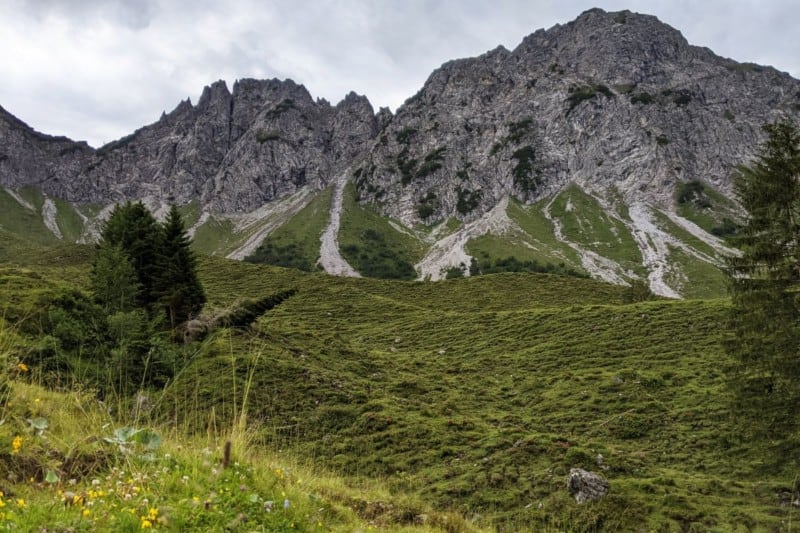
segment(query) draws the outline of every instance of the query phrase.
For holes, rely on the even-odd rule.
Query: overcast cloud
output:
[[[708,47],[724,57],[770,65],[800,78],[800,23],[796,1],[733,1],[711,0],[636,1],[450,0],[226,0],[0,0],[0,73],[0,105],[41,132],[85,140],[96,147],[153,122],[188,96],[195,103],[205,85],[222,78],[229,83],[243,77],[292,79],[305,85],[312,95],[337,103],[350,89],[367,96],[375,108],[388,106],[394,109],[420,88],[431,71],[449,59],[478,55],[501,44],[511,50],[532,31],[572,20],[587,8],[598,7],[611,11],[625,9],[654,15],[680,30],[690,43]]]

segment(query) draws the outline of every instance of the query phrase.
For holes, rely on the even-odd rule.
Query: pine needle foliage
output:
[[[135,308],[145,309],[153,318],[164,310],[164,318],[172,328],[196,316],[205,302],[205,294],[198,278],[196,258],[191,248],[191,243],[178,208],[173,205],[164,223],[160,225],[142,202],[128,203],[116,206],[102,231],[97,257],[93,265],[91,282],[97,299],[110,312],[129,311]]]
[[[740,168],[735,184],[738,197],[747,214],[747,219],[739,234],[732,241],[742,253],[730,260],[730,284],[732,303],[730,318],[731,332],[725,348],[732,357],[732,382],[735,394],[735,412],[741,415],[744,432],[787,445],[800,427],[796,407],[800,401],[800,289],[800,134],[791,122],[779,122],[765,126],[768,138],[751,164]]]
[[[205,302],[205,293],[197,275],[197,262],[181,216],[176,206],[172,205],[169,213],[162,227],[161,251],[156,282],[156,291],[160,305],[164,308],[168,321],[172,328],[196,316]]]

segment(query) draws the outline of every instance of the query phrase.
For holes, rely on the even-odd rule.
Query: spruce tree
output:
[[[139,284],[137,274],[128,256],[120,245],[111,244],[104,242],[99,247],[91,272],[91,284],[93,291],[106,313],[111,314],[131,311],[136,307],[139,296]]]
[[[128,203],[116,206],[102,231],[101,236],[100,249],[104,246],[118,246],[123,250],[129,259],[136,273],[140,289],[137,300],[138,306],[149,308],[157,301],[156,286],[158,274],[158,259],[161,248],[162,234],[161,228],[149,210],[140,202]]]
[[[158,274],[156,282],[158,301],[165,311],[168,322],[173,328],[197,315],[205,302],[205,293],[197,275],[196,258],[191,248],[191,241],[187,234],[181,215],[174,204],[162,226],[162,236],[158,266]]]
[[[742,254],[730,259],[730,287],[732,302],[730,317],[730,335],[726,342],[726,349],[733,359],[732,380],[736,412],[743,420],[743,429],[754,435],[778,440],[787,439],[797,431],[800,400],[800,250],[800,135],[791,123],[782,122],[765,126],[768,138],[751,165],[740,168],[735,183],[737,195],[747,214],[745,224],[732,242]]]

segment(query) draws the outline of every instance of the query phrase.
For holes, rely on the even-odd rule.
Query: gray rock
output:
[[[568,476],[567,485],[569,492],[575,499],[578,504],[598,500],[607,494],[609,487],[609,482],[597,474],[578,468],[571,468]]]
[[[455,217],[465,220],[477,219],[510,195],[532,203],[573,183],[603,198],[671,207],[676,183],[700,178],[725,193],[732,193],[731,175],[736,165],[750,159],[763,136],[761,125],[783,117],[800,117],[800,82],[772,68],[738,63],[687,43],[681,33],[651,16],[591,9],[570,23],[534,32],[512,51],[499,47],[479,57],[449,61],[432,73],[422,88],[393,114],[386,108],[375,114],[367,99],[350,92],[336,107],[323,100],[314,101],[306,89],[292,81],[242,79],[235,82],[231,92],[222,80],[207,86],[195,106],[187,99],[157,121],[96,150],[81,142],[39,134],[0,107],[0,185],[12,188],[34,185],[46,194],[78,203],[106,203],[129,199],[146,199],[152,204],[199,202],[208,211],[229,213],[248,212],[303,189],[317,190],[329,185],[336,175],[351,166],[359,199],[408,224],[431,223]]]
[[[620,198],[627,204],[637,201],[671,208],[676,183],[700,178],[725,193],[731,193],[731,175],[736,165],[750,159],[758,142],[763,139],[762,124],[784,117],[797,117],[800,106],[800,82],[772,68],[740,63],[714,55],[709,49],[691,46],[678,31],[652,17],[628,12],[609,13],[596,9],[585,12],[573,22],[533,33],[511,52],[500,47],[479,57],[448,62],[434,72],[417,95],[407,100],[384,130],[363,165],[364,178],[357,182],[360,197],[408,224],[439,221],[454,216],[466,221],[483,215],[509,193],[524,201],[536,201],[574,183],[602,198]]]
[[[319,189],[327,185],[333,177],[366,151],[377,130],[378,122],[371,106],[365,97],[351,93],[334,108],[324,101],[314,102],[305,88],[290,81],[244,79],[235,82],[232,94],[222,80],[205,88],[196,106],[187,99],[169,113],[164,113],[157,122],[95,150],[86,144],[40,134],[0,108],[0,185],[13,188],[34,184],[47,194],[77,203],[106,203],[123,200],[149,198],[155,204],[199,202],[213,211],[230,213],[252,211],[270,201],[288,196],[305,187]]]

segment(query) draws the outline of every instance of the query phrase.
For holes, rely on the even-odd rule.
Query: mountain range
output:
[[[533,32],[512,51],[499,47],[480,56],[446,62],[393,114],[386,108],[375,111],[367,98],[352,92],[334,106],[292,81],[239,79],[230,90],[224,80],[208,85],[195,105],[188,98],[156,122],[95,150],[85,143],[38,133],[0,106],[0,229],[46,244],[59,241],[92,242],[102,221],[116,201],[141,200],[160,214],[172,203],[180,205],[199,251],[240,259],[247,258],[346,275],[432,279],[524,268],[587,275],[622,285],[644,280],[655,294],[673,297],[710,296],[724,291],[723,258],[732,252],[721,238],[735,230],[741,214],[731,187],[737,165],[749,162],[763,138],[762,125],[781,119],[800,120],[800,81],[772,68],[720,57],[708,49],[690,45],[679,31],[648,15],[591,9],[569,23]]]

